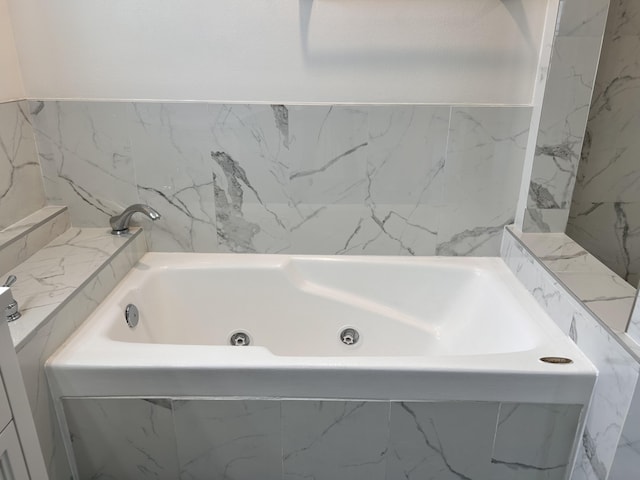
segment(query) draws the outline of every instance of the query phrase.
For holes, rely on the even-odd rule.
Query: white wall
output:
[[[13,31],[9,15],[8,5],[6,0],[0,0],[0,102],[19,99],[23,98],[25,94],[23,88],[19,65],[16,52],[13,35]]]
[[[28,98],[46,99],[57,98],[197,100],[232,102],[368,102],[530,104],[547,1],[531,0],[139,0],[9,0]]]

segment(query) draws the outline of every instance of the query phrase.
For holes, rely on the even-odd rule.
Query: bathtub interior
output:
[[[253,346],[264,347],[276,356],[409,356],[507,353],[530,350],[543,341],[534,318],[541,313],[534,304],[527,309],[501,275],[487,267],[487,262],[474,264],[430,261],[428,265],[415,262],[270,257],[257,264],[213,263],[203,262],[199,265],[160,267],[153,262],[137,264],[128,281],[114,292],[111,310],[98,311],[98,315],[110,315],[113,320],[107,335],[113,341],[138,343],[228,346],[232,335],[237,332],[247,333]],[[137,305],[141,320],[135,329],[129,328],[121,318],[128,303]],[[360,341],[346,349],[338,336],[345,328],[356,328]]]
[[[564,480],[571,469],[575,441],[580,432],[584,410],[582,405],[499,402],[386,402],[343,400],[168,398],[65,398],[63,403],[72,445],[71,457],[79,480],[102,478],[142,478],[203,480],[213,478],[288,480],[308,478],[333,480],[368,479],[390,480],[427,478],[444,479],[505,480]]]

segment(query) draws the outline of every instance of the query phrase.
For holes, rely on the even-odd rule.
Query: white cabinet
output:
[[[11,421],[12,415],[7,396],[3,382],[1,372],[0,375],[0,431],[2,431],[8,424]]]
[[[0,434],[0,480],[30,480],[27,470],[21,446],[13,422],[10,422]]]

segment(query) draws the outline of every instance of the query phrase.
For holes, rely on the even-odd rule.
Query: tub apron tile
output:
[[[79,476],[79,480],[103,478],[108,479],[134,479],[174,480],[178,478],[178,467],[172,415],[169,401],[155,400],[116,398],[105,399],[87,398],[68,398],[63,400],[64,408],[72,441]]]
[[[389,402],[326,401],[283,401],[282,406],[283,462],[283,479],[290,480],[314,479],[319,480],[385,480],[385,475],[388,434]]]

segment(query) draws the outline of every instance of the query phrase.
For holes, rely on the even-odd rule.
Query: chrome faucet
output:
[[[9,294],[11,301],[7,306],[4,313],[6,318],[7,322],[12,322],[19,319],[21,317],[21,313],[19,311],[18,303],[13,297],[10,291]],[[10,275],[2,286],[9,288],[17,281],[17,277],[14,275]]]
[[[111,234],[116,235],[122,235],[128,233],[130,220],[133,214],[138,213],[142,213],[144,214],[154,221],[160,218],[162,216],[155,210],[148,205],[140,204],[134,204],[125,209],[121,214],[114,216],[110,218],[110,224],[112,229]]]

